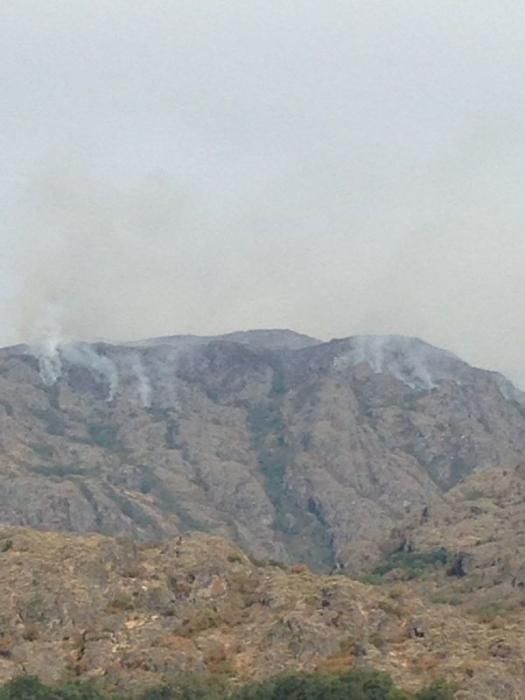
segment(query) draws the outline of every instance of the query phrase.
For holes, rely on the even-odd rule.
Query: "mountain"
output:
[[[320,344],[321,340],[299,333],[284,329],[258,329],[260,330],[238,331],[218,336],[177,335],[148,339],[125,344],[131,347],[142,347],[163,345],[182,348],[199,345],[205,345],[213,341],[225,341],[236,342],[247,346],[277,350],[281,349],[298,349]]]
[[[301,561],[319,569],[343,568],[354,573],[373,570],[391,541],[391,531],[407,520],[446,505],[446,495],[470,474],[503,464],[514,465],[525,459],[525,403],[523,395],[499,374],[472,367],[451,354],[413,338],[368,336],[322,342],[290,331],[254,331],[213,338],[177,336],[119,345],[104,343],[49,344],[37,350],[21,346],[0,350],[0,522],[8,525],[156,540],[195,530],[232,539],[258,560]]]

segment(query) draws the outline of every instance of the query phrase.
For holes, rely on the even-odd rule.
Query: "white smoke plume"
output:
[[[87,369],[103,377],[109,386],[107,401],[113,401],[117,390],[119,381],[117,366],[111,359],[98,353],[94,347],[85,343],[77,342],[64,332],[64,313],[63,306],[54,300],[43,306],[32,327],[27,339],[30,352],[38,359],[39,372],[44,384],[50,387],[62,378],[64,369],[63,365],[64,361]]]
[[[38,358],[40,376],[45,385],[50,386],[56,383],[63,375],[63,361],[82,367],[102,376],[109,386],[107,401],[113,401],[118,387],[118,370],[116,364],[109,358],[100,354],[89,344],[70,341],[63,334],[60,319],[60,307],[56,304],[51,304],[45,308],[35,327],[32,339],[29,344],[29,349]]]
[[[109,388],[106,400],[109,402],[113,401],[117,393],[119,381],[119,374],[115,362],[106,356],[97,353],[91,345],[83,343],[69,343],[60,347],[60,352],[65,360],[70,363],[87,369],[102,376],[107,383]]]
[[[349,342],[349,348],[333,359],[333,366],[336,371],[344,371],[349,368],[364,363],[368,364],[371,369],[375,374],[388,373],[411,388],[418,389],[430,390],[436,387],[440,379],[446,376],[455,378],[456,373],[450,370],[461,364],[460,360],[450,353],[433,347],[414,338],[407,338],[396,336],[360,336],[352,338]]]
[[[38,359],[40,375],[44,383],[49,386],[54,384],[60,377],[62,373],[62,363],[60,355],[60,346],[62,341],[58,307],[50,304],[44,312],[34,330],[34,337],[31,339],[33,351]]]
[[[152,388],[151,383],[139,353],[132,355],[131,368],[133,374],[136,379],[139,399],[143,408],[150,408],[152,399]]]

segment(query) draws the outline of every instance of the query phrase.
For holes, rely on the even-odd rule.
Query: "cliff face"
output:
[[[332,567],[336,562],[355,572],[372,566],[392,528],[409,514],[440,503],[445,493],[471,472],[500,464],[517,464],[525,454],[525,411],[521,394],[499,375],[470,367],[457,358],[415,339],[362,337],[322,343],[290,332],[262,331],[216,338],[174,337],[126,345],[80,344],[53,348],[36,355],[23,346],[0,352],[0,522],[12,525],[157,539],[193,529],[230,537],[258,559],[304,561],[316,567]]]

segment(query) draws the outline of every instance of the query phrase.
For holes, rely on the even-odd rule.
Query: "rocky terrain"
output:
[[[457,700],[516,700],[523,697],[525,640],[523,635],[524,611],[518,598],[502,617],[486,619],[470,600],[469,607],[419,598],[418,585],[453,579],[443,566],[431,567],[417,579],[369,585],[341,575],[321,576],[300,565],[289,568],[255,565],[242,551],[223,539],[202,534],[185,535],[156,545],[100,536],[76,536],[22,529],[0,530],[0,682],[24,673],[35,674],[47,682],[63,682],[69,679],[96,679],[109,691],[128,691],[166,682],[182,671],[216,674],[230,684],[266,677],[289,669],[341,671],[369,667],[387,671],[404,690],[413,691],[441,676],[457,683]],[[506,577],[506,592],[516,590],[511,577]]]
[[[397,337],[357,337],[324,343],[289,331],[255,331],[214,338],[177,336],[124,345],[48,343],[40,348],[14,347],[0,351],[0,523],[79,533],[94,532],[152,542],[194,530],[230,538],[260,561],[304,562],[319,570],[344,569],[353,575],[373,570],[389,545],[391,530],[429,510],[439,512],[464,478],[503,463],[512,467],[525,459],[525,404],[522,394],[500,375],[471,367],[456,357],[416,339]]]
[[[519,700],[525,686],[525,402],[522,394],[499,374],[473,368],[454,356],[415,339],[396,337],[357,337],[324,343],[289,331],[259,331],[214,338],[176,336],[123,345],[79,344],[6,348],[0,355],[0,682],[26,672],[49,682],[95,678],[111,691],[139,689],[168,680],[181,671],[213,673],[233,685],[291,669],[340,671],[359,667],[385,670],[408,692],[441,677],[458,684],[457,699]]]
[[[445,602],[471,610],[488,618],[496,618],[525,604],[525,464],[513,467],[492,469],[474,474],[451,490],[433,511],[429,510],[426,517],[417,521],[408,519],[404,527],[394,530],[391,549],[387,556],[401,552],[405,558],[416,557],[418,552],[427,552],[442,548],[450,552],[445,569],[447,575],[422,580],[417,584],[418,592],[432,602]],[[386,578],[406,580],[406,570],[393,569]]]

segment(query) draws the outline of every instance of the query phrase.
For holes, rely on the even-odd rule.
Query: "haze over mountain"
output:
[[[207,335],[254,327],[293,327],[321,339],[369,333],[413,335],[455,352],[473,364],[502,371],[525,386],[522,350],[525,340],[523,260],[524,256],[523,163],[525,158],[524,95],[520,87],[525,66],[524,5],[513,0],[401,2],[308,2],[219,0],[165,2],[54,2],[51,11],[46,3],[25,0],[0,7],[2,73],[0,202],[2,345],[43,339],[52,327],[65,340],[125,340],[177,332]]]

